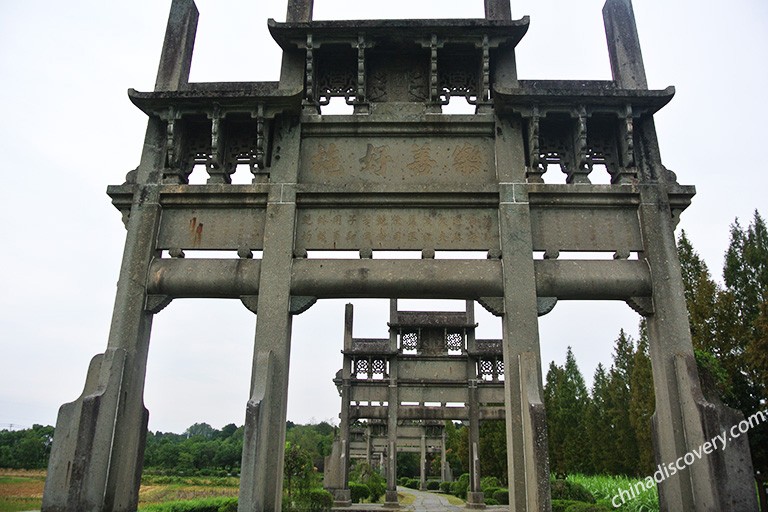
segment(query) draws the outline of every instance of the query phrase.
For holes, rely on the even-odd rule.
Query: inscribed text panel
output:
[[[462,186],[495,183],[493,140],[489,137],[359,137],[337,138],[313,137],[302,141],[300,181],[304,183],[345,186],[350,183],[388,184],[397,187],[435,184]]]
[[[260,251],[263,247],[263,238],[265,215],[264,209],[200,208],[177,209],[173,208],[164,208],[163,210],[157,245],[158,249],[178,248],[192,250],[236,250],[242,247]]]
[[[313,209],[302,209],[298,213],[296,248],[308,250],[357,250],[364,248],[379,250],[421,250],[429,247],[438,250],[487,250],[499,247],[498,215],[496,209],[466,208],[462,209],[428,208],[405,208],[400,209],[390,208],[366,209],[361,208]]]

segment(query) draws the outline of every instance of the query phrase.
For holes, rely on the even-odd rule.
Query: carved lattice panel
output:
[[[483,378],[487,376],[493,376],[494,368],[494,360],[490,359],[480,359],[478,362],[478,377]]]
[[[480,70],[480,53],[472,53],[458,54],[452,53],[445,58],[439,58],[438,63],[438,76],[440,100],[445,103],[449,101],[451,96],[462,96],[470,100],[475,101],[479,95],[478,77]]]
[[[447,350],[452,351],[463,351],[465,347],[464,339],[465,341],[464,331],[448,331],[446,334],[446,346]]]
[[[403,331],[401,334],[401,350],[410,351],[417,350],[419,343],[419,331]]]
[[[363,375],[367,376],[369,374],[370,368],[369,360],[366,358],[358,358],[360,359],[355,359],[354,364],[354,374],[358,375]]]
[[[372,360],[371,365],[371,373],[374,375],[386,375],[386,370],[387,366],[386,364],[386,360],[377,358]]]

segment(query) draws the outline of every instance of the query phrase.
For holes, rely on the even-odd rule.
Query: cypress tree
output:
[[[655,397],[650,357],[648,351],[648,341],[644,318],[640,326],[640,337],[634,357],[632,374],[630,380],[630,403],[629,412],[631,425],[634,431],[638,453],[637,466],[634,472],[639,475],[648,475],[652,473],[654,468],[654,455],[652,441],[651,418],[655,408]]]

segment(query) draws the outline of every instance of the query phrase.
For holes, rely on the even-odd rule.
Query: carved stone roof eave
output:
[[[493,84],[493,98],[496,111],[511,111],[530,115],[534,106],[548,110],[557,110],[582,105],[595,111],[608,108],[632,106],[633,115],[653,114],[669,103],[675,94],[675,88],[670,86],[662,90],[628,89],[618,89],[614,81],[595,81],[521,80],[518,87],[509,87]]]
[[[311,34],[316,42],[323,42],[324,39],[333,42],[357,41],[360,33],[372,40],[392,40],[395,33],[399,42],[423,40],[433,34],[453,42],[481,40],[483,36],[487,36],[492,47],[504,44],[516,46],[528,30],[529,17],[525,16],[518,20],[452,19],[359,20],[339,20],[282,23],[269,18],[268,27],[273,38],[284,51],[305,48],[307,34]]]
[[[278,82],[212,82],[210,83],[190,83],[185,89],[176,91],[166,91],[144,92],[128,89],[128,96],[132,103],[148,115],[157,115],[172,107],[178,112],[207,112],[215,103],[223,112],[256,110],[262,104],[266,117],[285,111],[301,111],[302,90],[291,91],[281,90]]]

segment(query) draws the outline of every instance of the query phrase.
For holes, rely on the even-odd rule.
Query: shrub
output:
[[[451,487],[452,483],[450,482],[440,482],[439,488],[441,492],[448,494],[452,493],[451,492]]]
[[[492,497],[501,504],[505,505],[509,504],[509,493],[508,489],[499,489],[494,492]]]
[[[311,511],[329,511],[333,505],[334,498],[331,493],[323,489],[310,489],[308,493],[309,509]]]
[[[420,479],[411,478],[406,482],[405,487],[412,489],[419,489],[420,485]]]
[[[398,480],[398,485],[402,486],[406,486],[407,482],[411,479],[408,477],[407,477],[403,476],[405,477],[400,477]]]
[[[440,488],[440,482],[435,480],[431,480],[427,482],[427,490],[432,490],[432,491],[441,489]]]
[[[459,479],[452,483],[451,488],[451,493],[458,497],[462,499],[466,499],[469,485],[469,474],[464,472],[459,478]]]
[[[494,494],[498,489],[499,491],[499,487],[490,487],[482,489],[483,494],[484,492],[485,497],[492,498]]]
[[[568,500],[563,500],[553,499],[551,503],[552,505],[552,512],[566,512],[567,508],[571,505],[579,502]]]
[[[594,497],[587,488],[580,484],[565,480],[555,480],[551,482],[551,495],[553,500],[568,500],[592,503],[596,501]]]
[[[367,485],[355,482],[350,482],[349,486],[351,497],[351,501],[354,503],[359,503],[370,496],[370,490]]]
[[[501,485],[497,477],[491,476],[481,477],[480,486],[482,491],[487,493],[489,488],[494,488],[498,489]]]
[[[613,509],[602,504],[579,502],[575,502],[568,507],[565,512],[608,512]]]
[[[484,498],[484,503],[487,505],[499,505],[499,502],[496,500],[492,498]]]

